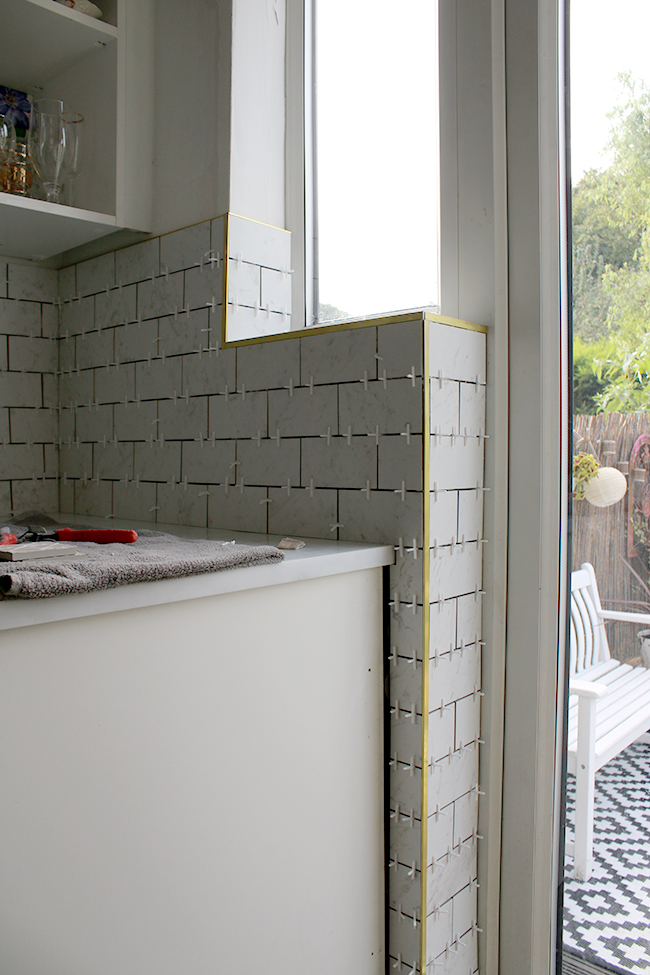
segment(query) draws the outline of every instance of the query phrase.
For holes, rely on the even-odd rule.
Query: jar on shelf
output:
[[[18,142],[9,158],[0,169],[0,191],[17,195],[27,196],[32,186],[34,178],[33,164],[28,154],[28,148],[25,142]]]

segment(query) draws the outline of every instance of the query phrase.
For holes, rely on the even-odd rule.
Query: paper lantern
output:
[[[615,504],[623,498],[627,489],[627,480],[624,474],[616,468],[610,467],[601,467],[593,478],[585,485],[584,492],[585,499],[595,507],[605,507]]]

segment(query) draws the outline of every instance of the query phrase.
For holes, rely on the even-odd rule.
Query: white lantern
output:
[[[610,467],[601,467],[593,478],[585,485],[584,492],[585,499],[591,504],[597,507],[605,507],[615,504],[623,498],[627,489],[627,480],[624,474],[616,468]]]

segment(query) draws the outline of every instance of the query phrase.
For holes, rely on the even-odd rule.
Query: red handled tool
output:
[[[57,529],[50,532],[40,526],[29,526],[27,531],[20,536],[4,534],[0,537],[0,544],[13,544],[23,542],[46,541],[85,542],[93,542],[101,544],[118,543],[134,543],[138,538],[137,532],[133,530],[105,529],[75,529],[67,528]]]

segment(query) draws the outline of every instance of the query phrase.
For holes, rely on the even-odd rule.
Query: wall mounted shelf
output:
[[[0,84],[23,91],[33,96],[63,99],[68,109],[84,116],[85,135],[82,170],[75,182],[75,208],[0,193],[0,256],[41,260],[124,228],[147,233],[151,228],[153,134],[153,0],[98,0],[109,22],[88,17],[52,0],[0,0]]]

